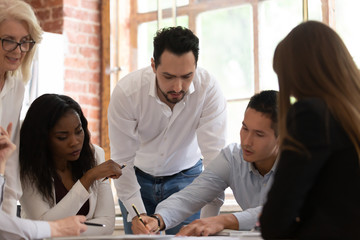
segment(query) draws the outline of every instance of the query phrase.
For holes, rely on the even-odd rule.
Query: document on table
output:
[[[46,240],[96,240],[94,239],[101,240],[130,240],[134,239],[141,240],[164,240],[168,239],[175,240],[179,240],[183,239],[190,240],[204,240],[208,239],[212,240],[216,239],[217,240],[233,240],[246,239],[248,238],[244,238],[235,236],[220,236],[198,237],[175,237],[175,235],[120,235],[116,236],[99,236],[69,237],[49,238],[43,239]],[[257,240],[256,238],[254,239],[252,238],[248,240]]]
[[[218,236],[225,236],[234,237],[241,240],[262,240],[261,233],[258,231],[240,231],[228,229],[225,229],[215,235]]]

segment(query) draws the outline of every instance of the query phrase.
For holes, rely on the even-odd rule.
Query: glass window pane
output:
[[[336,14],[335,16],[336,20],[336,29],[339,34],[342,38],[344,42],[354,59],[358,67],[360,67],[360,31],[356,30],[358,27],[360,20],[360,16],[359,12],[360,6],[360,1],[346,0],[335,0],[335,4]]]
[[[254,75],[253,40],[252,7],[248,4],[236,7],[206,12],[199,15],[197,21],[197,35],[200,40],[200,44],[199,65],[210,71],[218,80],[227,99],[237,99],[251,96],[254,91]]]
[[[272,68],[273,54],[278,43],[297,25],[302,22],[302,1],[276,0],[259,2],[259,64],[260,90],[271,89],[277,90],[278,88],[277,78]]]
[[[157,11],[158,7],[157,4],[158,0],[137,0],[138,13],[142,13],[154,11]],[[160,8],[163,9],[172,8],[173,2],[173,0],[161,0],[159,1],[160,5]],[[176,0],[176,6],[184,6],[189,4],[189,0]]]
[[[227,140],[229,144],[235,142],[239,143],[240,141],[240,130],[242,126],[242,122],[243,120],[246,107],[249,101],[249,99],[245,99],[247,100],[232,101],[228,102],[227,106],[228,110],[228,136]]]
[[[308,0],[308,16],[309,20],[323,21],[322,20],[322,7],[321,0]]]
[[[139,25],[138,30],[138,69],[141,68],[145,67],[150,65],[152,56],[153,56],[153,39],[156,33],[157,29],[157,21],[150,21],[152,22],[147,22]],[[188,27],[188,16],[180,16],[182,17],[177,17],[177,25],[180,26]],[[172,18],[162,19],[160,26],[161,28],[164,27],[168,27],[172,26]]]

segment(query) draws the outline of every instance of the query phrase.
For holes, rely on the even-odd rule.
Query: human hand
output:
[[[7,129],[5,132],[5,129],[0,126],[0,174],[4,174],[6,162],[10,155],[16,150],[16,146],[15,144],[11,142],[10,138],[12,131],[12,123],[9,123],[8,127],[7,125]]]
[[[221,231],[225,228],[236,229],[229,226],[231,226],[230,222],[231,223],[235,223],[232,221],[235,221],[237,225],[237,220],[235,216],[231,214],[223,214],[225,215],[220,215],[218,216],[199,219],[195,220],[188,225],[184,226],[180,230],[176,235],[177,236],[206,236],[213,235]]]
[[[81,233],[87,230],[87,226],[83,224],[86,220],[86,216],[77,215],[79,216],[73,216],[54,221],[50,221],[49,223],[51,231],[51,237],[72,236],[77,236]]]
[[[158,223],[156,219],[148,216],[146,215],[141,215],[142,221],[143,219],[144,224],[141,222],[137,216],[132,219],[132,226],[131,228],[134,234],[154,234],[158,233]]]
[[[111,159],[102,163],[87,171],[84,175],[80,180],[83,185],[86,189],[90,189],[89,188],[95,180],[97,180],[105,178],[115,178],[115,179],[119,178],[122,174],[121,166],[112,160]]]

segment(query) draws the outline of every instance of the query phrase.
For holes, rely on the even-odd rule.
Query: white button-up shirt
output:
[[[5,81],[5,84],[3,88],[0,93],[0,123],[2,127],[6,129],[9,123],[12,122],[12,133],[11,140],[17,147],[16,151],[10,156],[6,163],[6,173],[5,171],[6,182],[4,192],[4,198],[2,206],[3,211],[9,214],[9,215],[16,216],[17,206],[17,200],[22,196],[22,190],[20,181],[19,170],[19,152],[20,116],[24,94],[25,89],[24,84],[21,79],[14,77],[9,76]]]
[[[111,158],[120,164],[128,164],[123,170],[123,175],[115,181],[118,197],[124,204],[126,208],[130,210],[132,203],[136,205],[140,212],[146,212],[143,204],[133,166],[135,165],[143,171],[154,176],[164,176],[171,175],[192,167],[203,155],[205,163],[215,157],[226,143],[226,101],[217,82],[206,70],[198,67],[188,91],[183,99],[174,106],[173,110],[159,99],[157,95],[156,79],[151,66],[131,73],[119,81],[112,94],[108,110],[109,132],[111,152]],[[133,211],[129,211],[129,220],[136,216]]]
[[[43,221],[34,221],[25,219],[21,219],[14,216],[10,216],[5,213],[0,209],[0,239],[40,239],[52,236],[51,235],[51,231],[50,226],[47,222]],[[0,175],[0,205],[2,204],[4,183],[4,178]]]

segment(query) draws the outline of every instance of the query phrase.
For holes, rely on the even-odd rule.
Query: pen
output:
[[[126,165],[126,164],[124,164],[119,167],[122,169],[127,166]],[[103,182],[109,178],[107,177],[106,177],[101,181]]]
[[[132,204],[132,208],[133,208],[137,216],[141,222],[145,225],[145,224],[142,219],[137,209],[134,204]]]
[[[88,222],[84,222],[85,225],[94,226],[105,227],[105,225],[103,224],[94,223]]]

